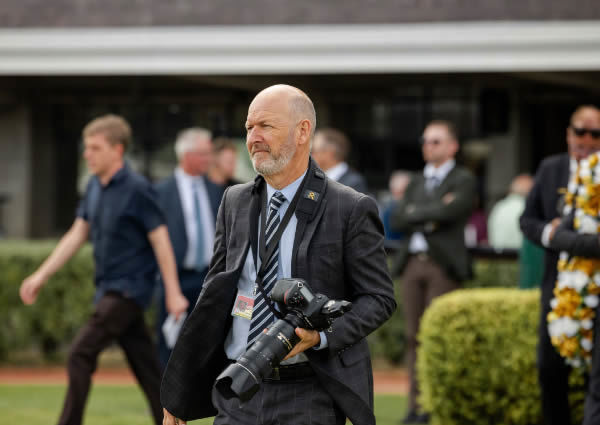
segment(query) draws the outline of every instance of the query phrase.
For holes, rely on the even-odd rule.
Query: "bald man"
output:
[[[541,163],[536,173],[534,185],[526,200],[525,209],[520,219],[520,226],[524,236],[546,249],[544,261],[545,268],[541,286],[541,301],[539,333],[539,340],[537,349],[538,375],[541,390],[542,412],[545,425],[571,425],[571,415],[568,397],[568,378],[570,369],[551,343],[547,327],[547,316],[551,309],[550,304],[557,277],[557,264],[559,251],[551,246],[552,237],[560,222],[561,212],[558,207],[563,203],[559,189],[567,187],[570,171],[576,169],[578,161],[600,149],[600,111],[596,106],[585,105],[577,108],[570,118],[570,123],[566,130],[568,153],[551,156]],[[591,410],[586,408],[586,415]]]
[[[348,417],[355,424],[375,424],[373,405],[372,370],[366,336],[388,319],[396,307],[383,246],[383,229],[375,202],[369,197],[329,179],[310,157],[310,148],[316,122],[313,104],[305,93],[289,85],[275,85],[262,90],[250,104],[246,122],[248,153],[258,175],[254,182],[229,187],[224,194],[217,220],[214,253],[204,287],[197,304],[184,326],[166,370],[161,391],[161,400],[165,409],[164,425],[185,424],[189,420],[215,415],[214,424],[281,424],[343,425]],[[262,281],[268,293],[267,281],[291,277],[305,279],[314,292],[352,302],[352,311],[337,319],[325,333],[296,327],[295,331],[300,340],[272,375],[264,377],[257,394],[243,405],[238,398],[226,399],[212,387],[215,379],[222,370],[243,355],[249,345],[275,319],[264,306],[271,301],[263,296],[256,282]],[[261,237],[270,234],[271,223],[284,231],[265,242]],[[268,259],[260,248],[266,244],[268,250],[273,242],[279,246]]]

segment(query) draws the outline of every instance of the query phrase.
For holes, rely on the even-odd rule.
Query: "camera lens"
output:
[[[300,319],[289,313],[285,319],[278,320],[270,327],[266,333],[261,334],[248,350],[233,364],[227,367],[217,378],[215,386],[224,398],[229,399],[236,396],[242,401],[250,400],[258,390],[263,379],[271,374],[273,367],[277,366],[292,349],[299,339],[295,333],[295,328],[299,323]]]

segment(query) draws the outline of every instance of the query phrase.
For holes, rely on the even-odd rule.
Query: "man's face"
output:
[[[426,162],[438,166],[450,159],[454,157],[458,149],[458,144],[451,136],[447,129],[444,125],[438,125],[434,124],[427,127],[424,132],[421,140],[423,157]]]
[[[194,149],[185,153],[182,158],[182,167],[189,175],[196,176],[207,174],[206,173],[211,164],[213,159],[212,142],[207,139],[197,139]]]
[[[292,121],[287,99],[266,94],[262,94],[256,97],[249,108],[246,124],[247,135],[246,140],[246,145],[256,172],[264,176],[271,176],[282,172],[289,164],[296,151],[295,125]]]
[[[111,144],[103,134],[99,133],[86,137],[84,140],[84,149],[83,156],[86,161],[89,172],[94,175],[101,176],[109,172],[112,166],[122,158],[123,152],[123,146],[120,144]]]
[[[576,116],[572,120],[571,124],[567,129],[567,138],[568,150],[571,157],[580,160],[595,152],[600,151],[600,112],[590,108],[583,110]]]

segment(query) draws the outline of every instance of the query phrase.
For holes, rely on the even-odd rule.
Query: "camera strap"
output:
[[[311,157],[309,161],[309,165],[307,173],[289,206],[275,234],[274,234],[268,249],[266,249],[264,236],[266,232],[266,212],[264,206],[267,205],[267,191],[265,185],[262,186],[260,206],[261,205],[260,219],[261,229],[261,237],[259,238],[259,253],[261,261],[261,265],[257,273],[256,285],[265,299],[269,308],[277,318],[283,318],[283,314],[276,309],[265,290],[262,283],[267,261],[271,256],[279,243],[283,233],[293,214],[295,213],[298,220],[296,232],[302,234],[306,226],[307,222],[312,220],[315,216],[322,198],[321,197],[325,187],[326,181],[324,173],[317,168]]]
[[[276,317],[280,319],[283,318],[283,314],[276,309],[267,294],[262,283],[268,261],[278,245],[285,229],[295,211],[299,198],[301,192],[300,188],[296,193],[289,206],[272,239],[268,249],[267,250],[265,241],[266,227],[266,219],[267,191],[265,186],[261,193],[261,209],[260,216],[261,234],[259,240],[259,254],[261,261],[261,265],[257,273],[256,284],[259,290],[263,296],[269,308]],[[304,187],[304,180],[300,186]]]

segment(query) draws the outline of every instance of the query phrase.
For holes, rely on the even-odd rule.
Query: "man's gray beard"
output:
[[[290,162],[296,151],[296,147],[292,139],[291,142],[284,145],[280,153],[279,157],[275,159],[271,158],[264,161],[258,166],[254,160],[252,162],[254,170],[259,174],[263,176],[270,176],[278,173],[282,171]]]

